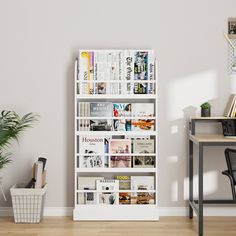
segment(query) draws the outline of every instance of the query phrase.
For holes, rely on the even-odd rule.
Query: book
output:
[[[236,94],[231,94],[229,98],[226,106],[224,112],[223,116],[227,117],[231,117],[232,114],[234,110],[234,108],[236,101]]]
[[[140,191],[139,192],[133,193],[131,195],[131,204],[154,204],[155,202],[154,197],[154,193],[150,192],[142,192],[139,190],[155,190],[154,183],[154,176],[131,176],[131,189],[134,190],[138,190]]]
[[[130,190],[130,176],[117,176],[116,179],[119,180],[119,189],[122,190]]]
[[[131,119],[123,119],[125,117],[131,117],[131,103],[113,103],[113,117],[122,117],[122,119],[115,119],[113,121],[113,126],[115,131],[131,131]]]
[[[96,190],[96,181],[98,180],[102,180],[105,178],[103,177],[81,177],[79,176],[77,180],[78,180],[78,184],[77,189],[80,190]],[[83,193],[79,193],[78,202],[78,204],[96,204],[97,202],[97,194],[93,192],[88,192],[90,191]]]
[[[44,165],[42,161],[37,161],[36,163],[35,161],[34,168],[35,177],[34,177],[36,181],[35,184],[35,188],[42,188],[43,182],[43,165]]]
[[[105,139],[104,137],[90,136],[80,136],[79,139],[80,142],[79,151],[80,156],[79,161],[79,167],[82,168],[95,168],[108,167],[108,165],[106,157],[104,156],[105,152]]]
[[[155,164],[154,144],[154,139],[134,139],[133,142],[133,154],[134,152],[133,161],[133,167],[136,168],[154,168]],[[154,156],[145,156],[146,153],[153,154],[154,154]],[[135,154],[143,154],[143,156],[135,156]]]
[[[119,194],[118,196],[119,185],[119,181],[117,180],[103,179],[105,180],[97,180],[96,183],[98,192],[99,190],[98,197],[98,204],[107,205],[111,205],[118,204]]]
[[[131,121],[132,127],[130,128],[134,131],[146,131],[144,130],[152,131],[154,130],[155,122],[155,120],[151,118],[154,117],[154,103],[133,103],[132,106],[132,116],[140,119],[135,119]]]
[[[112,116],[112,103],[108,102],[91,102],[90,105],[90,116],[95,118],[90,120],[90,130],[93,131],[111,131],[113,128],[111,119],[96,119],[96,117],[106,117],[111,118]]]

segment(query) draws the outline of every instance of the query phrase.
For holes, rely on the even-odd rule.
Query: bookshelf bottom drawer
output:
[[[78,206],[78,205],[74,208],[73,213],[73,218],[75,221],[104,220],[116,220],[121,221],[128,220],[135,221],[137,220],[144,221],[148,220],[157,221],[159,220],[159,213],[158,206],[156,205],[129,205],[125,206],[115,205],[106,205],[108,206],[100,205],[82,205]]]

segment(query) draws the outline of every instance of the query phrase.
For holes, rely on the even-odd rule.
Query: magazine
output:
[[[154,168],[155,164],[154,144],[154,139],[134,139],[133,142],[133,151],[134,155],[137,154],[145,154],[142,156],[133,156],[133,167],[136,168]],[[145,156],[146,153],[154,154],[154,156]]]
[[[131,81],[131,83],[122,83],[122,94],[132,94],[133,92],[133,83],[132,83],[134,79],[134,51],[132,50],[125,50],[124,53],[124,80],[129,81]]]
[[[110,167],[113,168],[131,168],[131,156],[111,156],[110,159]]]
[[[153,131],[155,126],[155,120],[150,118],[154,117],[154,103],[133,103],[132,106],[132,115],[133,117],[137,117],[140,119],[136,119],[132,120],[132,130],[135,131],[144,131],[148,130],[149,131]],[[141,117],[146,117],[142,119]]]
[[[119,196],[118,192],[119,188],[119,181],[117,180],[110,180],[107,179],[103,180],[98,180],[96,181],[97,189],[98,191],[102,191],[98,193],[98,204],[112,205],[117,204],[118,204],[118,200]],[[103,191],[105,192],[102,192]]]
[[[108,102],[91,102],[90,105],[90,116],[93,117],[112,117],[112,103]],[[112,124],[112,120],[110,119],[91,119],[90,122],[90,130],[93,131],[110,131],[113,129]]]
[[[131,189],[134,190],[153,190],[155,189],[154,184],[154,176],[131,176]],[[131,194],[131,204],[154,204],[155,202],[154,197],[154,193],[150,192],[137,192]]]
[[[79,162],[79,167],[82,168],[95,168],[108,167],[108,162],[104,155],[105,145],[105,138],[103,137],[89,136],[80,136],[80,144],[79,151],[80,155]]]
[[[131,103],[113,103],[113,117],[131,117]],[[131,120],[129,119],[114,119],[113,124],[114,130],[117,131],[131,131]]]
[[[147,81],[148,79],[148,70],[147,72],[148,66],[148,52],[146,51],[136,51],[134,54],[134,80]],[[140,83],[134,83],[134,90],[133,88],[134,94],[147,94],[148,92],[148,84],[144,82]]]
[[[131,204],[131,194],[126,192],[120,192],[119,195],[119,204]]]
[[[130,154],[131,152],[131,140],[129,139],[110,139],[109,142],[109,153],[112,154],[128,154],[126,153]]]
[[[139,192],[135,193],[132,193],[131,196],[131,204],[155,204],[155,195],[154,193],[144,192]]]
[[[122,190],[130,190],[130,176],[118,176],[115,178],[119,180],[119,189]]]
[[[103,177],[78,177],[78,187],[77,185],[78,190],[96,190],[96,180],[102,180],[105,178]],[[78,204],[96,204],[97,202],[96,193],[92,192],[87,192],[85,193],[79,193]]]
[[[119,94],[120,92],[119,83],[114,82],[114,83],[108,82],[111,80],[119,80],[121,79],[122,67],[122,50],[95,50],[94,53],[95,53],[94,57],[95,77],[96,84],[95,88],[96,94]],[[99,81],[103,81],[104,82],[99,82]]]
[[[155,94],[155,83],[149,83],[147,82],[155,80],[154,53],[152,50],[80,50],[79,55],[79,80],[81,81],[80,88],[81,94],[151,94]],[[130,84],[126,82],[130,80]],[[115,81],[121,81],[119,83]],[[133,81],[138,81],[134,83]]]
[[[82,94],[94,94],[94,86],[92,81],[94,80],[94,52],[92,51],[87,51],[81,50],[79,53],[79,80],[82,81],[87,81],[82,83],[82,87],[81,90]]]

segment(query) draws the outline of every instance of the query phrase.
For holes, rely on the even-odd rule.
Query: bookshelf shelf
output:
[[[100,94],[93,94],[89,95],[83,94],[79,94],[81,95],[76,95],[76,98],[79,99],[87,99],[85,100],[93,99],[97,100],[99,99],[103,99],[108,100],[113,99],[117,100],[122,99],[122,100],[127,99],[132,99],[136,100],[141,99],[149,100],[152,99],[156,99],[156,95],[155,94],[151,94],[145,95],[147,94],[128,95],[122,94],[117,95],[113,94],[104,94],[106,95]]]
[[[109,135],[116,136],[114,135],[121,136],[156,136],[157,134],[157,132],[155,131],[145,131],[147,132],[141,131],[77,131],[77,135],[99,136],[101,135],[106,136],[111,136]]]
[[[138,153],[124,153],[126,154],[122,153],[118,153],[112,154],[106,153],[104,154],[100,153],[95,154],[98,156],[109,156],[107,157],[112,156],[125,156],[123,155],[128,156],[145,156],[143,155],[148,156],[156,156],[156,153],[144,153],[146,154],[140,153],[142,154]],[[94,156],[94,154],[77,154],[77,156]]]
[[[157,83],[157,70],[153,52],[149,50],[98,50],[81,50],[75,62],[74,87],[74,162],[74,202],[73,219],[78,221],[91,220],[159,220],[158,197],[158,134]],[[106,61],[101,67],[104,72],[98,72],[96,53],[106,60],[116,60],[110,64]],[[128,53],[132,58],[132,64],[127,63]],[[137,51],[142,62],[134,59]],[[129,185],[124,189],[120,187],[127,182],[127,176]],[[134,188],[134,179],[141,182]],[[146,60],[142,61],[141,53]],[[146,179],[145,186],[142,179]],[[103,111],[98,107],[103,106]],[[132,69],[127,67],[133,65]],[[111,66],[110,70],[105,68]],[[111,183],[111,190],[108,183]],[[109,54],[114,55],[109,58]],[[128,76],[133,77],[128,80]],[[111,198],[115,199],[112,203]]]
[[[77,117],[78,120],[89,119],[109,119],[113,120],[120,119],[128,119],[132,120],[137,119],[149,119],[153,120],[157,118],[155,117]]]
[[[156,172],[156,168],[77,168],[76,171],[78,173],[154,173]]]
[[[124,193],[122,192],[133,193],[150,193],[150,192],[154,193],[157,191],[155,190],[119,190],[117,191],[112,191],[113,192]],[[85,193],[89,192],[96,193],[107,192],[107,193],[111,192],[111,190],[101,190],[103,191],[95,190],[77,190],[78,193]]]

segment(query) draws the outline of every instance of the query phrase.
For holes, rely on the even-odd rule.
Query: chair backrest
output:
[[[225,148],[225,156],[227,164],[229,174],[231,175],[234,181],[234,185],[236,185],[236,150],[227,148],[226,150]]]

